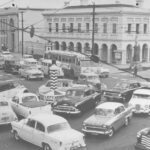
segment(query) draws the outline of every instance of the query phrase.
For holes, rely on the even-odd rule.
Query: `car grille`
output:
[[[58,107],[55,107],[55,109],[60,110],[66,111],[64,110],[69,111],[74,111],[74,108],[70,106],[56,106]]]
[[[86,127],[86,131],[87,130],[100,131],[105,131],[105,128],[92,126],[84,126]]]

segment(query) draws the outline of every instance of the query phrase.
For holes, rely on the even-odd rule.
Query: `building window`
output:
[[[139,29],[140,25],[138,24],[136,24],[136,33],[139,34]]]
[[[117,33],[117,24],[115,23],[113,23],[113,26],[112,33]]]
[[[78,32],[81,32],[81,23],[78,23]]]
[[[130,33],[131,33],[131,24],[128,24],[128,28],[127,32]]]
[[[94,29],[95,33],[98,33],[98,23],[95,23],[95,25]]]
[[[144,34],[148,33],[147,32],[147,24],[144,24]]]
[[[49,23],[49,32],[52,32],[52,23]]]
[[[66,31],[66,27],[64,22],[62,25],[62,32],[65,32]]]
[[[73,23],[70,23],[70,28],[69,32],[73,32]]]
[[[89,32],[90,28],[89,30],[89,23],[86,23],[86,32]]]
[[[58,32],[59,28],[58,30],[58,23],[55,24],[56,28],[56,32]]]
[[[107,33],[107,23],[104,23],[103,26],[103,33]]]

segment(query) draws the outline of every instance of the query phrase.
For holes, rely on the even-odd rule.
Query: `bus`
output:
[[[109,73],[108,69],[104,69],[104,68],[102,69],[102,67],[100,63],[96,63],[90,60],[92,59],[88,58],[90,57],[83,54],[77,52],[71,51],[53,50],[52,50],[45,53],[44,57],[51,60],[54,59],[57,61],[61,62],[61,66],[63,70],[64,74],[65,77],[74,78],[78,78],[81,73],[86,72],[93,72],[99,74],[100,77],[101,75],[103,69],[103,74],[105,72],[106,75],[106,72]]]

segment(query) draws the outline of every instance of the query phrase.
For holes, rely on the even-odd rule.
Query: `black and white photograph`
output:
[[[150,0],[41,0],[0,0],[0,150],[150,150]]]

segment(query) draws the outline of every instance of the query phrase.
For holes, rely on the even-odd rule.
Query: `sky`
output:
[[[0,0],[0,8],[11,6],[12,3],[16,4],[18,7],[22,7],[39,8],[63,8],[64,6],[64,2],[66,1],[70,1],[70,5],[78,5],[80,1],[81,0]],[[115,0],[93,0],[91,1],[95,1],[96,4],[111,4],[116,2],[117,1]],[[121,2],[119,3],[130,4],[134,5],[136,4],[135,0],[116,0],[119,1]],[[149,8],[150,10],[150,0],[144,0],[144,8]]]

